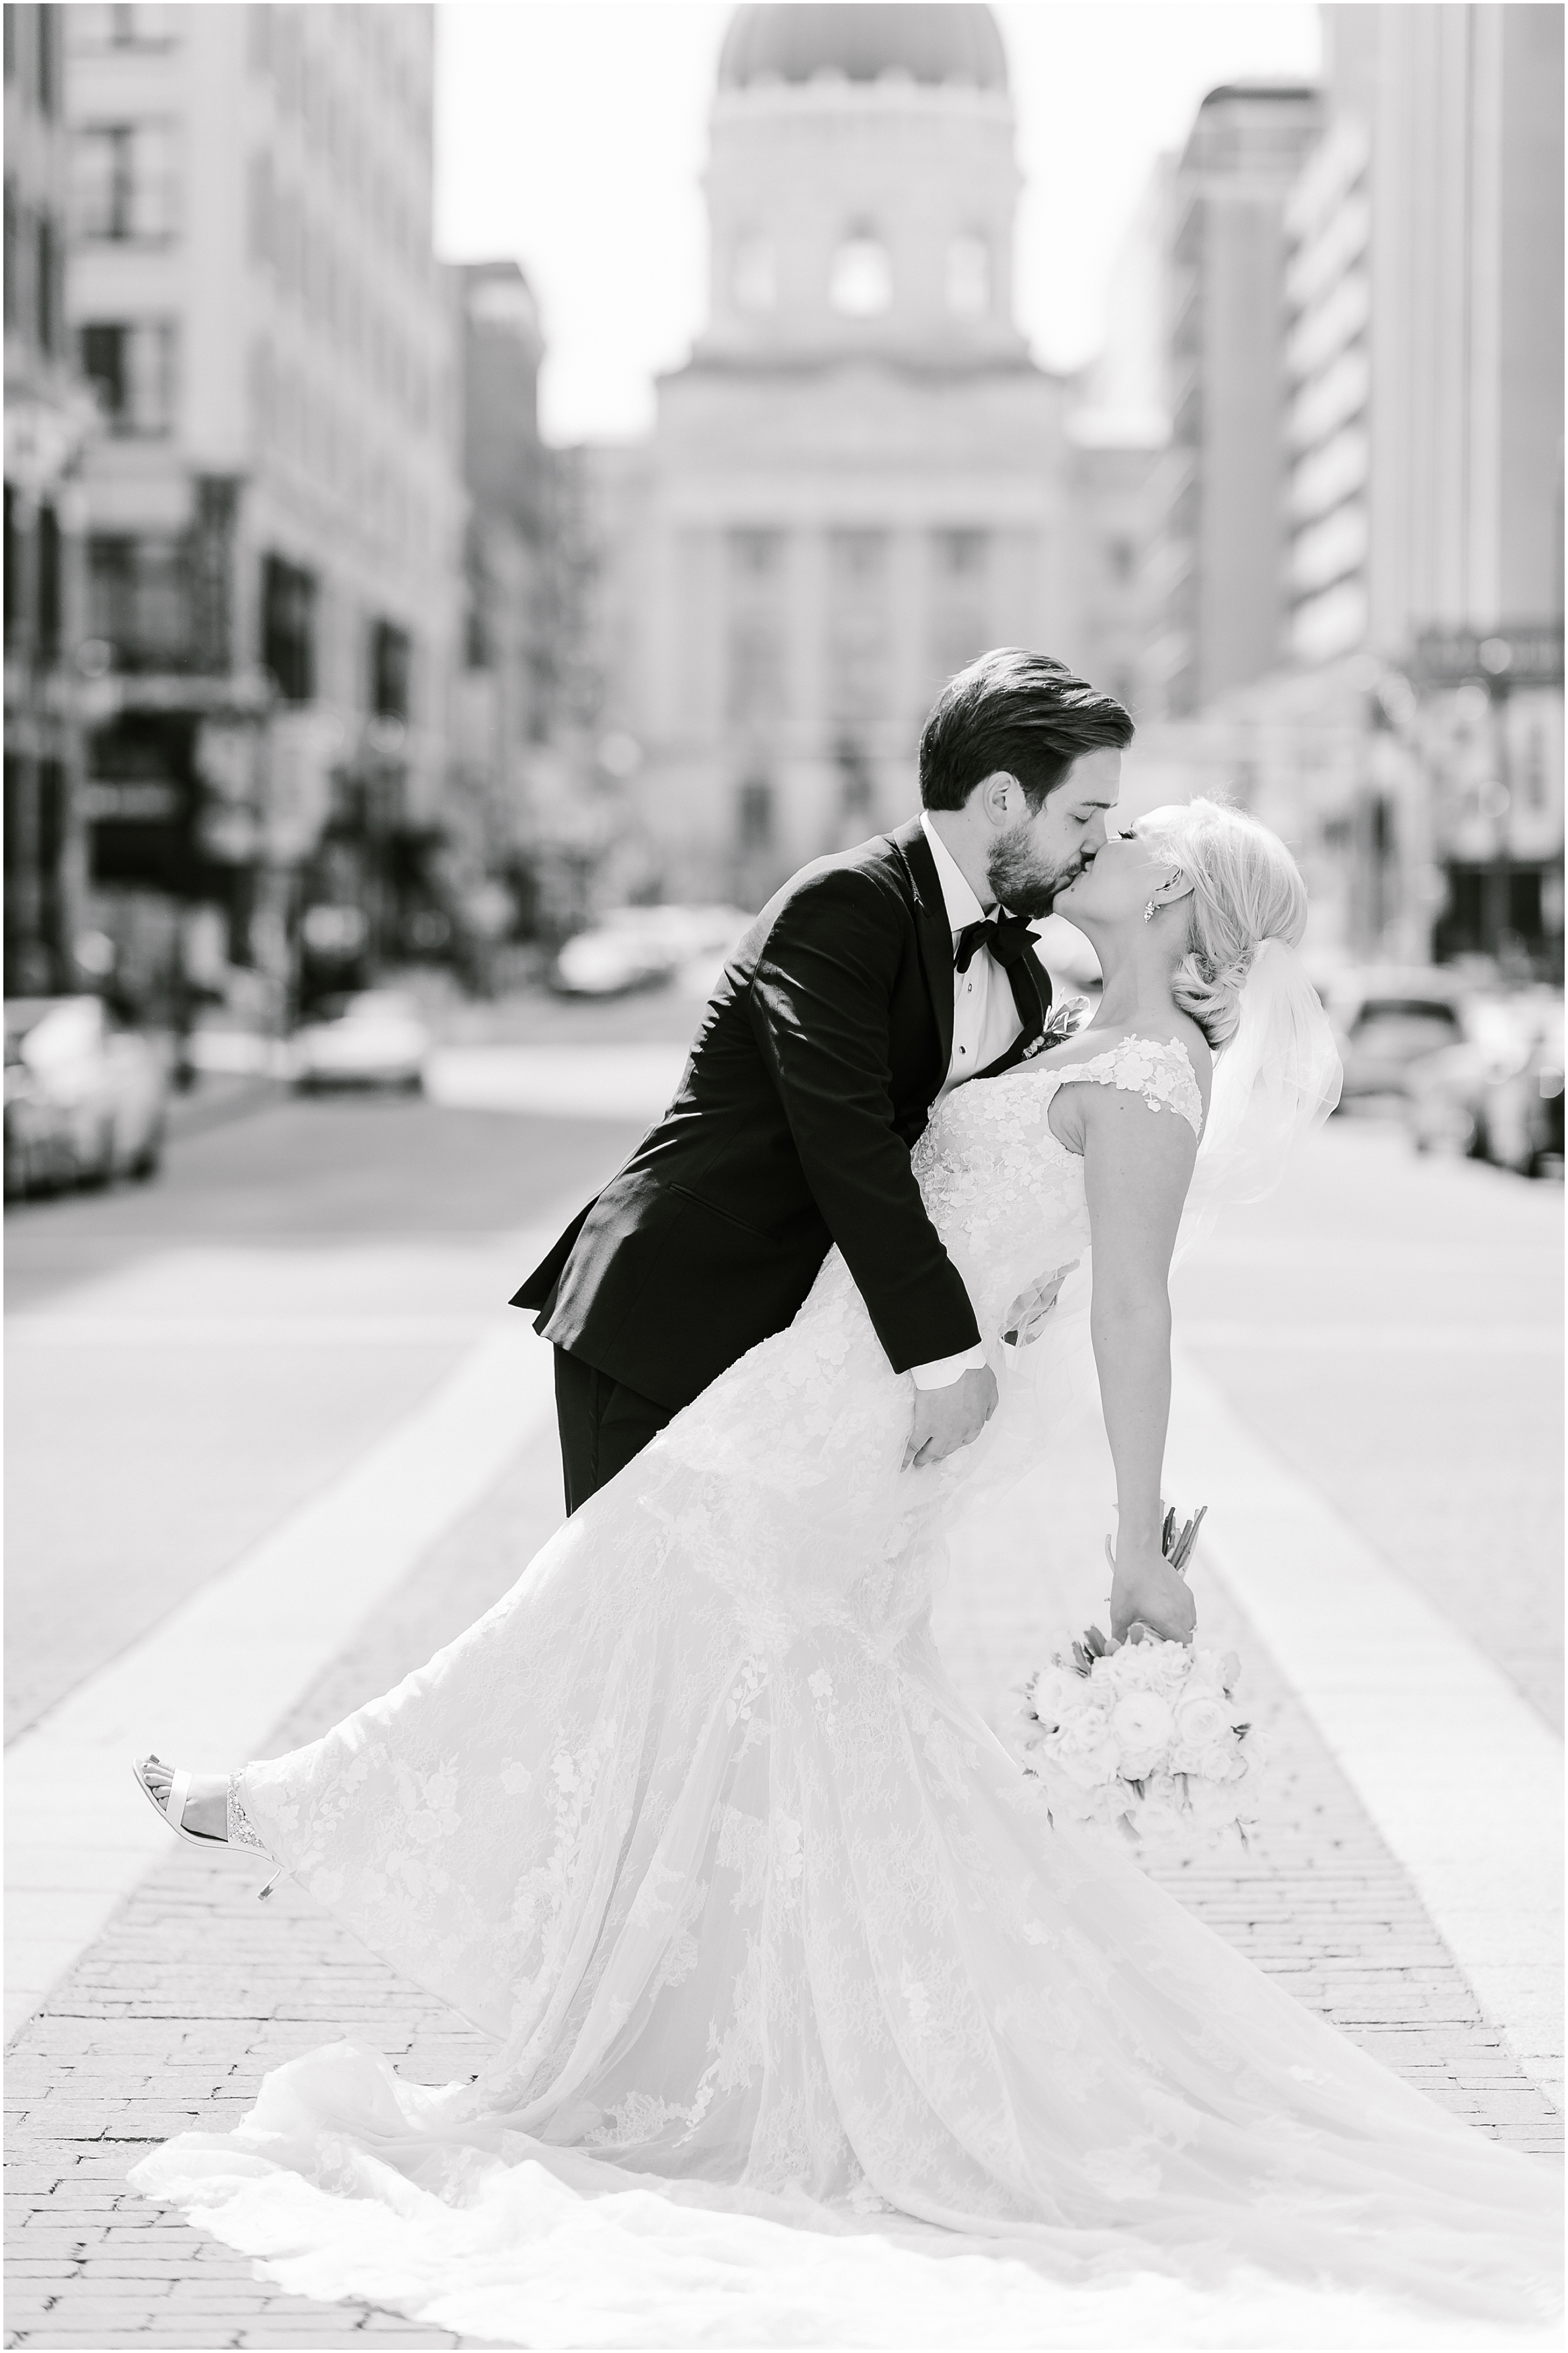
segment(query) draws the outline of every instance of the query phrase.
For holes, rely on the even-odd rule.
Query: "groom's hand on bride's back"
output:
[[[967,1369],[957,1379],[945,1387],[916,1389],[913,1417],[902,1467],[931,1467],[977,1439],[997,1405],[998,1388],[995,1376],[987,1366]]]

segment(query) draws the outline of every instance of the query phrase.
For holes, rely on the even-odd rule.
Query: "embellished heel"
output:
[[[226,1817],[228,1842],[234,1847],[259,1854],[275,1865],[270,1877],[258,1892],[258,1901],[266,1901],[271,1894],[279,1879],[285,1875],[287,1866],[278,1862],[254,1830],[239,1793],[239,1773],[232,1774],[228,1782]]]

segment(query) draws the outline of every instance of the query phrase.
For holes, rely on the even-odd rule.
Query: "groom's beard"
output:
[[[1030,840],[1030,820],[997,835],[990,849],[987,869],[990,889],[995,901],[1014,914],[1033,921],[1050,914],[1055,895],[1075,879],[1086,861],[1079,851],[1061,862],[1040,851]]]

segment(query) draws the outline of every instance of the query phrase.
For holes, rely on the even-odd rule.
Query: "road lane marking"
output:
[[[1428,1271],[1440,1278],[1476,1273],[1494,1282],[1503,1274],[1521,1273],[1540,1282],[1562,1263],[1563,1246],[1560,1223],[1555,1222],[1529,1243],[1489,1240],[1485,1245],[1415,1240],[1392,1234],[1363,1240],[1326,1235],[1320,1240],[1288,1235],[1210,1238],[1194,1247],[1183,1270],[1255,1267],[1276,1274],[1300,1272],[1370,1273]]]
[[[237,1314],[163,1315],[158,1314],[110,1315],[66,1310],[52,1313],[23,1312],[6,1319],[6,1348],[47,1347],[110,1348],[306,1346],[338,1345],[443,1345],[471,1342],[485,1329],[486,1319],[477,1316],[362,1314],[277,1315]]]
[[[1436,1351],[1504,1357],[1524,1355],[1557,1357],[1563,1350],[1562,1331],[1549,1324],[1497,1324],[1379,1321],[1314,1324],[1280,1323],[1268,1325],[1240,1321],[1194,1321],[1183,1318],[1180,1328],[1183,1346],[1207,1348],[1241,1348],[1286,1356],[1312,1353],[1356,1355]]]
[[[428,1100],[447,1107],[606,1119],[657,1119],[667,1108],[676,1093],[689,1053],[688,1045],[652,1041],[628,1044],[447,1047],[436,1052],[426,1071],[425,1090]]]
[[[1563,1746],[1504,1676],[1320,1495],[1245,1427],[1216,1386],[1184,1355],[1177,1359],[1168,1461],[1169,1483],[1189,1509],[1194,1498],[1211,1504],[1203,1541],[1211,1561],[1318,1728],[1379,1832],[1404,1868],[1485,2014],[1548,2090],[1561,2054],[1563,1956]]]
[[[5,2039],[42,2005],[53,1985],[97,1937],[118,1902],[170,1852],[169,1832],[133,1788],[129,1763],[149,1748],[172,1760],[220,1770],[249,1757],[431,1545],[491,1486],[515,1451],[549,1420],[552,1405],[552,1355],[513,1314],[467,1355],[425,1400],[329,1486],[45,1714],[6,1750]],[[553,1226],[517,1237],[519,1263],[540,1257],[555,1234]]]

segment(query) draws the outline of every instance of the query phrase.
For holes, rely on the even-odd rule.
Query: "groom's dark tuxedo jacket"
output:
[[[928,1219],[909,1160],[951,1061],[953,1010],[952,938],[931,851],[918,820],[802,870],[768,902],[731,958],[706,1010],[672,1106],[516,1293],[511,1303],[538,1311],[535,1327],[558,1346],[660,1405],[680,1409],[754,1345],[790,1324],[834,1241],[840,1247],[894,1371],[969,1350],[980,1337],[965,1288]],[[1019,1039],[980,1077],[1010,1066],[1041,1031],[1051,1001],[1048,976],[1032,955],[1007,970],[1024,1024]]]

